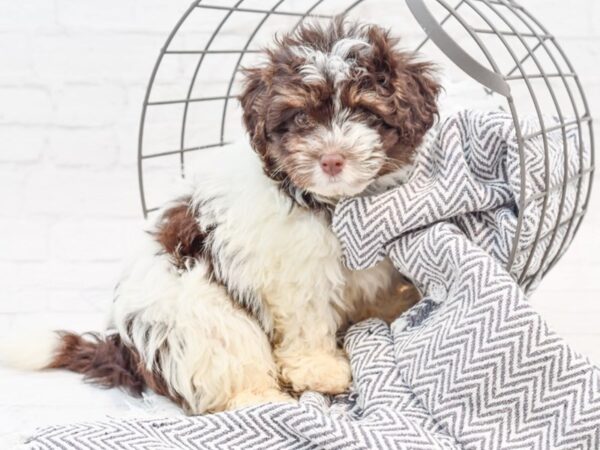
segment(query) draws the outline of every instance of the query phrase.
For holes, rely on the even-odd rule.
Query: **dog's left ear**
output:
[[[411,148],[415,148],[419,146],[425,133],[432,127],[438,115],[438,109],[437,100],[441,87],[434,77],[434,66],[430,63],[417,61],[414,53],[401,51],[397,47],[398,40],[390,36],[389,32],[375,25],[368,30],[368,37],[371,44],[372,51],[369,57],[369,73],[368,91],[363,93],[357,92],[360,105],[378,115],[387,125],[396,129],[404,146]]]
[[[254,149],[261,157],[265,156],[267,149],[266,118],[267,114],[267,105],[265,103],[268,90],[268,86],[265,77],[265,70],[261,68],[252,68],[242,70],[245,77],[244,87],[239,98],[243,111],[243,122],[249,134],[252,145]]]

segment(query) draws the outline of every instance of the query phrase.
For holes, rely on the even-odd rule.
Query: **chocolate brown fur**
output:
[[[165,210],[158,222],[154,235],[155,239],[162,247],[164,251],[171,256],[173,263],[177,268],[182,269],[191,267],[197,259],[203,257],[205,253],[205,242],[208,237],[209,233],[201,230],[199,226],[198,219],[194,211],[189,198],[179,200],[174,206]]]
[[[135,396],[140,396],[147,387],[183,406],[182,398],[169,390],[165,381],[161,376],[159,369],[151,371],[147,370],[136,351],[124,343],[118,334],[112,334],[105,336],[95,333],[88,333],[81,335],[68,332],[59,332],[61,345],[52,362],[48,368],[63,368],[84,375],[85,380],[105,388],[120,388]]]

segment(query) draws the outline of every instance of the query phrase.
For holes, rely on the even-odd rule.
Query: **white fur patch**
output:
[[[58,334],[52,331],[27,331],[23,330],[12,336],[3,338],[0,342],[0,362],[4,365],[23,370],[40,370],[50,365],[56,352],[60,346],[60,339]]]
[[[353,50],[370,49],[370,44],[364,40],[359,38],[344,38],[336,42],[329,53],[325,53],[319,50],[304,46],[298,46],[291,49],[294,53],[306,59],[306,63],[301,67],[300,71],[303,76],[306,83],[324,82],[329,76],[336,84],[347,79],[353,62],[347,57]]]

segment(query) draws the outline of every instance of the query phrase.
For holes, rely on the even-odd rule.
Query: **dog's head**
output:
[[[337,20],[326,28],[313,24],[300,26],[296,31],[278,38],[273,48],[266,50],[267,61],[263,65],[245,70],[245,86],[240,98],[243,110],[243,117],[255,151],[260,155],[267,175],[278,181],[287,183],[322,200],[331,202],[343,197],[361,193],[378,178],[408,165],[427,131],[433,124],[438,111],[436,101],[440,87],[432,76],[432,65],[416,61],[414,54],[397,49],[397,39],[391,37],[388,31],[376,26],[361,26]]]

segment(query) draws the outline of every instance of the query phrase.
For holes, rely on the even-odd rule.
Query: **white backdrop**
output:
[[[132,239],[142,223],[135,162],[139,116],[145,87],[158,51],[170,29],[191,0],[0,0],[0,335],[29,322],[80,330],[100,327],[111,300],[111,292]],[[578,348],[600,361],[600,193],[592,199],[591,209],[570,251],[531,299],[557,330]],[[596,120],[600,119],[600,0],[521,0],[561,41],[582,79]],[[382,9],[395,1],[381,0]]]

